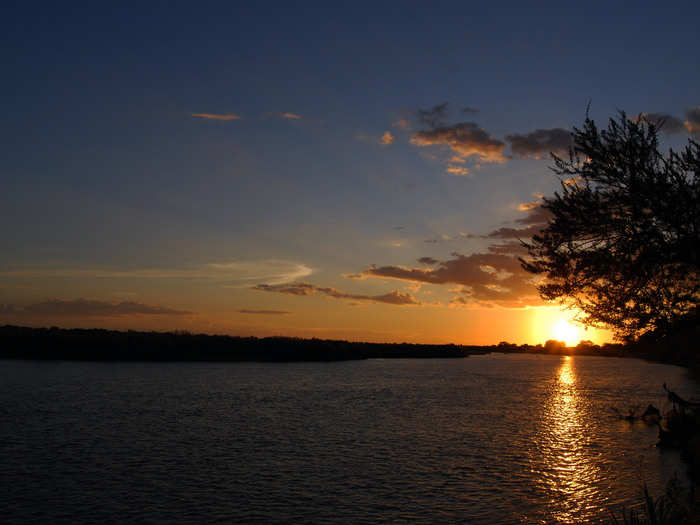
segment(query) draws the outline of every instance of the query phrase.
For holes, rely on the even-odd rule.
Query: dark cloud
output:
[[[443,103],[428,109],[418,109],[417,112],[418,119],[421,124],[428,126],[432,128],[443,126],[447,117],[447,112],[448,102]]]
[[[685,127],[689,133],[695,136],[700,136],[700,106],[695,106],[695,107],[686,109],[685,113],[686,117]]]
[[[460,112],[463,114],[469,115],[473,115],[478,114],[479,110],[475,108],[467,106],[463,107]]]
[[[415,132],[409,141],[416,146],[425,146],[444,145],[450,147],[461,158],[476,156],[480,162],[503,162],[507,159],[502,155],[505,143],[493,137],[474,122],[465,122],[447,126],[433,127],[433,129]]]
[[[256,310],[242,309],[237,312],[244,314],[265,315],[287,315],[292,313],[288,311],[274,310]]]
[[[191,315],[192,312],[128,301],[122,302],[111,302],[83,299],[67,300],[53,299],[21,307],[6,305],[0,312],[1,313],[32,317],[36,316],[51,317],[57,316],[74,317],[121,317],[139,315],[169,315],[174,316]]]
[[[528,213],[526,216],[516,220],[515,222],[519,224],[528,225],[545,226],[552,216],[551,212],[547,209],[543,208],[540,203],[527,209]]]
[[[274,292],[288,295],[305,296],[318,294],[328,296],[333,298],[360,301],[378,302],[383,303],[401,306],[408,305],[421,305],[422,303],[409,293],[405,293],[395,290],[386,294],[378,295],[374,296],[351,294],[329,287],[320,287],[311,283],[302,282],[274,285],[259,284],[251,289],[261,291]]]
[[[484,238],[497,239],[522,239],[530,237],[541,230],[541,228],[530,226],[524,228],[502,227],[495,230],[484,236]]]
[[[527,134],[515,134],[507,135],[506,139],[510,144],[513,153],[522,158],[532,157],[538,159],[547,158],[551,152],[560,155],[567,154],[572,143],[570,131],[560,128],[554,128],[552,129],[539,129]]]
[[[443,285],[447,284],[460,285],[454,292],[463,304],[494,304],[507,307],[520,307],[541,303],[532,281],[532,275],[524,271],[516,257],[493,253],[478,253],[467,256],[453,253],[453,258],[445,261],[439,261],[435,267],[429,269],[398,266],[372,266],[363,272],[366,277],[387,278],[429,284]]]
[[[686,130],[684,122],[680,119],[672,115],[660,113],[642,113],[639,118],[634,120],[643,119],[659,128],[663,132],[671,134],[682,132]]]
[[[403,226],[394,226],[393,229],[396,230],[403,230],[406,228]]]
[[[527,248],[524,247],[521,242],[517,241],[508,241],[500,243],[494,244],[488,246],[489,252],[494,254],[505,255],[524,256],[528,254]]]
[[[433,265],[438,263],[439,261],[431,257],[422,257],[418,259],[418,262],[424,264],[429,265]]]
[[[521,205],[521,210],[528,211],[526,215],[514,221],[517,225],[523,225],[523,227],[502,227],[497,229],[482,237],[482,238],[499,239],[524,239],[529,238],[538,233],[545,228],[551,216],[551,212],[542,207],[540,203],[525,203],[526,206]]]

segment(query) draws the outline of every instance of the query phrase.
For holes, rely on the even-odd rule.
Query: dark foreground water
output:
[[[623,504],[637,503],[642,479],[658,491],[675,470],[683,471],[677,454],[654,449],[657,431],[641,423],[631,424],[616,419],[611,410],[650,402],[664,407],[663,381],[688,397],[699,393],[680,368],[616,358],[503,355],[497,354],[456,360],[374,360],[355,362],[283,364],[233,363],[109,363],[0,361],[0,520],[6,523],[66,523],[83,522],[138,523],[282,522],[313,523],[433,522],[502,523],[594,523]]]

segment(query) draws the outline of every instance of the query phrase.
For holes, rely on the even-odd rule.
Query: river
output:
[[[688,398],[700,395],[700,391],[681,368],[631,359],[511,354],[489,354],[461,359],[395,359],[321,363],[123,363],[0,361],[0,451],[3,486],[0,497],[4,523],[144,522],[157,523],[292,523],[459,522],[491,524],[598,522],[623,505],[637,504],[643,480],[658,494],[674,472],[684,472],[677,453],[656,449],[656,428],[620,420],[611,410],[652,403],[664,409],[663,381]]]

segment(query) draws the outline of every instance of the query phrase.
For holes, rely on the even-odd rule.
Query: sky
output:
[[[582,124],[590,103],[590,116],[602,125],[619,111],[664,119],[663,147],[679,147],[700,133],[699,3],[691,2],[492,3],[486,6],[462,2],[374,2],[333,3],[326,2],[269,2],[240,7],[235,2],[59,3],[6,2],[0,9],[0,55],[3,67],[0,137],[0,322],[33,326],[94,327],[432,343],[493,344],[503,341],[536,344],[552,338],[606,342],[611,333],[567,325],[574,312],[541,302],[531,276],[519,268],[519,241],[546,223],[538,202],[558,189],[549,154],[566,152],[571,128]]]

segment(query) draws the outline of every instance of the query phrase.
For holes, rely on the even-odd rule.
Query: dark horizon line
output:
[[[342,340],[277,336],[267,337],[195,334],[184,331],[156,332],[124,331],[95,328],[41,328],[7,325],[0,327],[0,358],[49,360],[56,359],[102,361],[272,361],[280,362],[301,361],[330,361],[378,358],[461,358],[494,352],[507,353],[540,353],[564,355],[625,355],[624,345],[613,344],[567,347],[563,342],[549,341],[544,345],[518,345],[502,342],[496,345],[475,345],[361,342]]]

